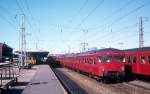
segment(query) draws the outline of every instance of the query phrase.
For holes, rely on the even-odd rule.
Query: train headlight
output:
[[[103,73],[105,70],[104,65],[101,69]]]
[[[121,68],[121,71],[124,71],[125,69],[123,65]]]

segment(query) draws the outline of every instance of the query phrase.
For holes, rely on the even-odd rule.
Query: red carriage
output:
[[[144,76],[150,76],[150,47],[144,47],[142,48],[138,48],[125,50],[126,54],[126,73],[127,75],[129,74],[134,75],[138,76],[137,75],[141,76],[139,75]]]
[[[85,53],[74,54],[70,55],[66,55],[59,57],[60,64],[67,67],[74,69],[78,71],[84,72],[97,78],[102,78],[104,81],[110,78],[114,79],[118,79],[122,80],[122,79],[124,76],[124,66],[125,62],[124,58],[125,56],[124,52],[117,49],[109,48],[105,49],[102,49],[94,51],[90,51]]]

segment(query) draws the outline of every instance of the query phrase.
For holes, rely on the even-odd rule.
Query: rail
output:
[[[11,83],[17,82],[18,79],[17,78],[19,75],[19,68],[16,63],[0,63],[0,88],[4,88],[7,87],[7,88],[11,85],[13,84]]]

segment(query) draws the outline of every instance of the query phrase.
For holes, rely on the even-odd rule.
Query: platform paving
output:
[[[39,67],[38,66],[34,66],[33,68],[29,70],[30,69],[20,69],[20,72],[18,78],[18,82],[16,83],[14,83],[14,85],[8,89],[4,89],[0,94],[21,94],[21,93],[25,88],[34,76]]]
[[[62,85],[61,85],[59,81],[52,70],[51,69],[48,65],[39,65],[35,75],[32,80],[31,80],[27,86],[23,91],[22,94],[67,94],[65,90]]]

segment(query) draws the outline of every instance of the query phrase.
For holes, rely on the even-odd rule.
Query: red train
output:
[[[95,77],[99,79],[100,78],[105,82],[106,80],[113,79],[117,79],[121,82],[124,77],[124,70],[125,58],[124,60],[125,55],[123,51],[117,49],[109,48],[105,48],[107,49],[103,49],[95,51],[90,51],[85,53],[81,53],[77,54],[69,55],[60,56],[58,59],[61,65],[74,69],[78,71],[84,72]]]
[[[133,76],[134,75],[136,75],[136,77],[139,76],[145,76],[150,77],[150,47],[145,47],[141,48],[140,49],[138,48],[125,50],[126,57],[125,55],[126,61],[126,72],[127,76],[129,74]]]

